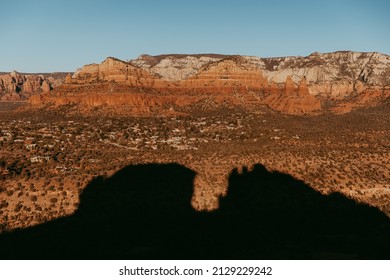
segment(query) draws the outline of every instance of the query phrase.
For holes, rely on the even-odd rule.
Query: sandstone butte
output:
[[[202,55],[169,55],[153,56],[143,55],[131,61],[124,61],[110,57],[99,64],[87,64],[72,75],[65,78],[65,83],[57,87],[53,91],[33,96],[29,99],[32,105],[37,106],[48,103],[56,105],[72,104],[80,104],[84,107],[104,105],[118,109],[122,106],[127,113],[134,114],[166,113],[179,112],[181,108],[207,102],[213,106],[238,106],[251,111],[266,106],[276,111],[288,114],[318,114],[324,112],[345,113],[357,108],[378,105],[389,100],[390,94],[390,57],[379,53],[336,52],[323,54],[315,53],[305,57],[262,58],[249,56],[233,56],[206,54]],[[40,82],[31,81],[25,85],[28,90],[37,86]],[[43,91],[49,89],[43,80],[40,85]]]
[[[0,101],[18,101],[26,99],[33,95],[50,92],[52,89],[62,83],[62,79],[63,73],[53,73],[53,75],[33,74],[22,74],[15,71],[9,73],[5,73],[0,75]]]

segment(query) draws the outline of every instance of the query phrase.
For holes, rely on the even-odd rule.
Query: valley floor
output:
[[[0,111],[0,232],[40,224],[59,217],[71,215],[78,208],[80,195],[89,182],[98,176],[109,177],[126,166],[148,163],[178,163],[196,172],[191,203],[196,210],[212,210],[218,208],[221,197],[226,196],[233,175],[236,171],[240,174],[247,172],[256,164],[260,164],[270,171],[276,171],[289,174],[323,194],[338,192],[356,201],[374,206],[390,217],[390,140],[389,108],[381,107],[355,111],[345,115],[297,116],[288,116],[275,113],[247,114],[236,112],[192,116],[152,117],[108,117],[68,115],[60,111],[28,110],[17,110],[10,105],[11,109]]]

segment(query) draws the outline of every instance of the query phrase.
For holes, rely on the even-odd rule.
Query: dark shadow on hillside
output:
[[[179,164],[148,164],[128,166],[107,179],[100,177],[93,180],[81,195],[80,207],[73,216],[56,220],[28,229],[0,235],[0,258],[5,259],[344,259],[390,259],[390,228],[389,219],[377,209],[357,203],[339,194],[324,196],[289,175],[268,171],[259,164],[251,171],[246,170],[240,175],[235,170],[230,174],[228,194],[220,200],[220,208],[212,213],[197,212],[190,206],[195,172]]]

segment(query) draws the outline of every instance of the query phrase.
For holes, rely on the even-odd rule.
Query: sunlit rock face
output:
[[[47,75],[37,74],[22,74],[15,71],[0,75],[0,101],[17,101],[24,100],[33,95],[51,91],[55,87],[62,84],[63,80],[62,75],[56,75],[50,76],[49,72]]]
[[[248,110],[265,105],[274,110],[288,114],[316,114],[324,112],[344,113],[360,107],[378,105],[389,96],[388,89],[390,82],[390,56],[378,53],[345,52],[324,53],[314,53],[306,57],[261,58],[250,56],[206,54],[194,55],[162,55],[158,56],[142,55],[133,60],[125,61],[110,57],[99,64],[87,64],[73,74],[66,77],[65,85],[56,88],[53,97],[64,98],[53,103],[66,103],[69,95],[80,94],[76,99],[83,103],[91,103],[81,99],[95,100],[92,104],[99,106],[99,100],[109,100],[103,104],[123,104],[123,100],[136,100],[144,98],[145,102],[136,102],[142,112],[157,111],[162,108],[186,106],[192,103],[207,98],[216,103],[234,106],[238,105]],[[30,92],[39,85],[41,91],[48,91],[50,84],[43,80],[40,82],[29,80],[24,87]],[[102,94],[125,93],[140,94],[136,98],[112,96],[106,98],[89,96],[97,93]],[[33,103],[45,102],[46,97],[33,99]],[[148,106],[147,110],[142,107],[144,103]]]

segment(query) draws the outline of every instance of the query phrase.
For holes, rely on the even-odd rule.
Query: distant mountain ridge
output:
[[[11,72],[0,72],[0,101],[17,101],[24,100],[35,94],[39,94],[44,92],[48,92],[57,86],[63,83],[65,79],[66,75],[71,74],[67,72],[41,73],[20,73],[16,71]]]
[[[364,53],[360,52],[341,51],[326,54],[314,53],[306,57],[298,56],[271,58],[263,58],[251,56],[207,54],[189,55],[178,54],[153,56],[143,55],[127,62],[110,56],[100,64],[89,64],[76,71],[71,77],[69,76],[65,84],[56,88],[53,92],[62,96],[66,94],[68,99],[73,98],[71,102],[94,106],[99,105],[118,105],[113,96],[102,97],[102,94],[124,94],[133,93],[133,96],[125,96],[118,99],[118,104],[136,107],[143,106],[137,101],[134,105],[132,99],[147,100],[149,108],[142,108],[141,111],[159,111],[163,107],[169,107],[173,110],[185,111],[183,107],[204,102],[208,98],[218,105],[238,106],[252,111],[265,105],[274,110],[289,114],[315,114],[330,110],[335,113],[344,113],[360,107],[379,105],[390,97],[390,56],[375,52]],[[50,98],[35,98],[31,103],[36,104],[48,102],[63,104],[68,102],[62,99],[55,101],[51,95]],[[94,93],[100,93],[99,99],[94,97]],[[189,95],[197,96],[190,101]],[[88,94],[88,98],[82,97]]]
[[[289,74],[296,83],[305,76],[308,83],[315,82],[335,81],[339,79],[357,80],[360,79],[372,84],[384,86],[390,84],[390,56],[375,52],[361,52],[339,51],[337,52],[323,54],[316,52],[305,57],[299,56],[295,56],[268,58],[262,58],[254,56],[241,56],[249,62],[262,70],[268,79],[272,79],[278,83],[283,83]],[[173,54],[156,56],[142,55],[130,62],[144,69],[148,69],[150,72],[159,74],[164,80],[179,80],[170,77],[170,70],[173,68],[186,72],[188,68],[194,68],[193,64],[196,60],[199,69],[207,64],[225,59],[231,57],[227,55],[203,54],[205,55],[177,55]]]
[[[46,78],[52,77],[53,78],[59,79],[63,79],[63,81],[68,74],[73,74],[73,72],[30,72],[24,72],[12,71],[12,72],[16,72],[22,75],[35,76],[42,76]],[[5,75],[11,73],[11,72],[0,72],[0,75]]]

